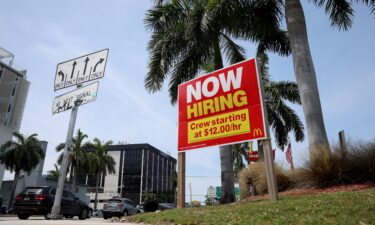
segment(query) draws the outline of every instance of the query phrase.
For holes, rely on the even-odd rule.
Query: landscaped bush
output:
[[[292,188],[322,188],[337,185],[358,183],[375,182],[375,139],[372,141],[360,141],[348,143],[347,151],[342,151],[339,146],[334,146],[332,153],[324,154],[319,152],[309,158],[301,168],[297,168],[294,172],[287,172],[275,163],[274,164],[278,187],[278,191],[283,191]],[[242,170],[238,173],[240,188],[240,198],[243,199],[251,196],[250,189],[250,185],[253,184],[257,194],[262,194],[267,193],[267,182],[263,161],[256,163],[251,163],[248,168]]]
[[[325,155],[315,155],[308,160],[303,167],[295,171],[291,176],[292,181],[296,184],[297,187],[304,188],[321,188],[334,185],[370,182],[375,182],[375,139],[374,141],[366,142],[361,141],[349,143],[347,151],[343,151],[337,146],[334,147],[332,152],[329,156]]]
[[[243,199],[251,196],[250,188],[251,184],[254,186],[256,194],[263,194],[268,193],[267,178],[266,178],[264,162],[259,162],[255,163],[251,163],[248,167],[240,171],[239,176],[240,194],[240,198]],[[278,191],[283,191],[291,187],[292,183],[289,177],[288,173],[275,163],[274,164],[275,172],[277,181]]]

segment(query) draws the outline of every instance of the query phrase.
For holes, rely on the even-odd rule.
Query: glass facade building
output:
[[[119,196],[131,199],[137,204],[143,202],[148,195],[153,194],[163,201],[170,202],[174,202],[177,175],[176,170],[176,166],[177,160],[156,148],[148,144],[128,144],[124,145],[110,145],[107,153],[115,159],[116,165],[116,174],[110,174],[100,179],[100,188],[103,196],[109,197],[109,193],[114,193]],[[89,187],[95,187],[95,176],[89,176],[86,180],[80,179],[80,182],[84,182]]]

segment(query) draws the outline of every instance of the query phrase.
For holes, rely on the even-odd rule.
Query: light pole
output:
[[[192,207],[192,189],[191,182],[189,182],[189,186],[190,196],[190,203]]]

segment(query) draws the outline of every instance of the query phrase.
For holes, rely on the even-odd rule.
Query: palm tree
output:
[[[161,1],[147,12],[145,20],[146,27],[153,32],[148,47],[150,53],[149,70],[146,76],[145,83],[146,89],[151,92],[159,91],[161,89],[165,79],[170,75],[169,92],[172,104],[176,104],[178,85],[197,76],[207,64],[214,64],[213,70],[217,70],[224,67],[223,60],[222,51],[230,63],[235,63],[244,60],[244,49],[235,43],[228,34],[226,30],[232,20],[228,18],[229,13],[222,9],[230,9],[230,2],[221,8],[215,8],[211,1],[205,0],[197,1],[187,0],[177,1],[172,0],[168,1]],[[278,21],[274,21],[266,26],[257,23],[259,19],[257,14],[274,14],[261,4],[245,4],[247,11],[257,13],[248,13],[245,18],[254,22],[251,27],[251,33],[250,35],[253,40],[262,40],[266,49],[281,52],[285,55],[288,51],[288,43],[283,42],[287,39],[284,32],[280,31]],[[220,147],[222,197],[221,199],[222,203],[234,202],[234,184],[232,150],[230,145]],[[274,38],[275,36],[282,37],[281,39]],[[241,26],[238,22],[236,25]]]
[[[77,172],[83,165],[82,164],[85,159],[87,156],[87,151],[88,143],[83,144],[84,139],[89,137],[85,134],[79,129],[78,128],[77,134],[72,140],[72,148],[70,152],[69,150],[70,173],[70,180],[72,183],[71,190],[74,191],[76,182]],[[61,143],[56,147],[56,151],[60,151],[64,149],[65,147],[65,143]],[[58,164],[61,164],[64,152],[63,154],[62,152],[58,159]]]
[[[94,151],[89,153],[88,155],[88,159],[90,166],[91,172],[96,175],[95,199],[94,204],[94,209],[97,209],[98,187],[99,189],[100,177],[102,176],[106,176],[107,174],[111,174],[115,173],[115,161],[112,156],[111,156],[107,154],[108,146],[112,144],[112,141],[103,142],[97,138],[95,138],[90,146],[91,146]]]
[[[310,154],[318,151],[326,155],[330,156],[330,148],[325,128],[321,106],[315,71],[309,47],[306,24],[304,14],[300,0],[223,0],[219,1],[211,1],[212,6],[228,15],[226,22],[226,28],[229,34],[237,38],[243,38],[247,40],[254,41],[253,32],[254,20],[245,20],[247,14],[252,13],[258,15],[258,24],[270,24],[271,27],[275,22],[285,18],[291,45],[295,74],[306,122],[308,135]],[[375,13],[375,0],[359,0],[355,1],[351,0],[333,1],[335,0],[313,0],[312,2],[319,7],[324,7],[326,12],[330,15],[331,25],[340,29],[345,30],[351,28],[354,11],[351,4],[361,2],[371,8],[371,13]],[[266,15],[265,14],[248,11],[244,6],[248,4],[268,5],[268,10],[275,13]],[[273,33],[270,35],[277,39],[281,40],[279,34]]]
[[[235,175],[236,180],[237,180],[237,176],[240,171],[247,165],[250,163],[249,160],[248,156],[249,142],[243,142],[245,143],[237,144],[233,144],[232,147],[233,166],[233,168]],[[244,164],[243,158],[247,163],[248,164]]]
[[[304,113],[306,121],[309,142],[310,156],[314,156],[316,151],[324,153],[329,156],[330,154],[330,148],[325,128],[317,82],[315,71],[312,58],[310,51],[307,33],[307,29],[303,9],[300,0],[285,0],[285,16],[287,27],[290,37],[295,74],[300,93]],[[354,14],[352,6],[352,2],[362,2],[372,8],[371,14],[375,12],[375,0],[361,0],[357,1],[347,0],[338,1],[328,0],[313,0],[312,2],[319,7],[325,7],[325,11],[330,15],[331,25],[343,30],[347,30],[351,27]]]
[[[38,164],[45,156],[44,152],[37,138],[37,134],[33,134],[29,136],[26,136],[16,131],[12,134],[16,139],[7,142],[0,147],[0,162],[6,166],[4,167],[12,172],[15,172],[14,179],[10,196],[9,200],[8,209],[12,208],[13,200],[14,196],[21,170],[30,173]]]
[[[294,104],[301,105],[301,103],[296,82],[286,81],[280,81],[278,82],[271,80],[268,67],[269,60],[267,55],[259,44],[257,56],[257,60],[265,91],[265,98],[268,120],[274,135],[276,144],[280,149],[284,149],[288,142],[289,133],[293,131],[295,140],[300,142],[304,140],[304,127],[298,116],[293,109],[290,108],[284,101],[288,101]],[[234,169],[235,172],[239,172],[244,167],[243,158],[248,159],[247,152],[249,148],[249,143],[246,142],[241,144],[233,145]],[[262,141],[258,141],[258,146],[259,160],[263,160],[263,150]]]
[[[267,54],[261,50],[259,50],[257,56],[258,62],[265,92],[265,99],[268,118],[269,123],[273,131],[275,143],[280,149],[284,149],[288,142],[289,133],[293,131],[294,135],[295,141],[300,142],[304,141],[304,127],[300,119],[294,110],[289,107],[286,103],[287,100],[291,103],[301,105],[301,100],[299,94],[297,83],[290,81],[273,81],[269,74],[268,64],[269,60]],[[258,141],[258,149],[261,160],[263,156],[261,141]]]
[[[54,165],[54,169],[53,170],[49,170],[48,173],[47,178],[50,179],[54,180],[58,180],[59,175],[60,173],[58,165],[55,163]]]

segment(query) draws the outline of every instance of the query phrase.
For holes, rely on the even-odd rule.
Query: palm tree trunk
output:
[[[96,181],[95,194],[94,206],[94,210],[98,209],[97,208],[98,191],[98,190],[100,178],[100,173],[97,173]]]
[[[75,193],[75,189],[76,179],[76,168],[74,168],[76,167],[72,168],[72,175],[73,173],[72,181],[71,190],[74,194]]]
[[[222,189],[221,198],[221,202],[222,204],[231,203],[235,201],[234,190],[234,180],[233,163],[233,159],[231,145],[228,145],[224,146],[219,146],[220,150],[221,172],[221,185]],[[215,56],[214,54],[215,66],[215,70],[217,70],[223,68],[223,62],[220,48],[219,39],[217,38],[214,42]]]
[[[20,173],[20,171],[15,171],[14,180],[12,186],[11,193],[9,198],[8,209],[11,209],[13,204],[13,201],[17,185]]]
[[[292,52],[295,75],[299,90],[307,128],[310,154],[310,159],[312,159],[317,153],[323,155],[330,156],[330,148],[325,128],[319,94],[318,86],[312,58],[309,47],[306,24],[303,9],[300,0],[285,0],[285,12],[287,27],[291,43]]]

